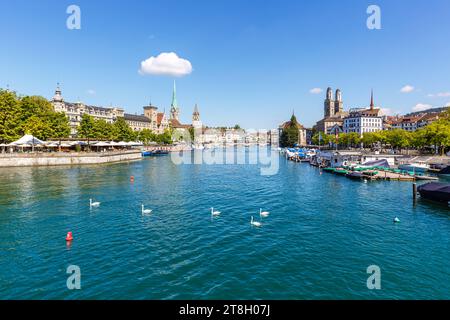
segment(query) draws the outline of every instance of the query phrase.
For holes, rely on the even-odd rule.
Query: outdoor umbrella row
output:
[[[87,145],[87,143],[82,141],[66,142],[59,143],[57,142],[46,142],[42,141],[31,135],[26,135],[18,140],[8,144],[3,144],[5,143],[0,144],[0,147],[58,147],[69,148],[76,145]],[[110,142],[104,142],[101,141],[97,142],[93,142],[90,146],[101,147],[121,147],[142,146],[142,143],[134,142],[123,142],[125,141],[117,142],[112,141]]]

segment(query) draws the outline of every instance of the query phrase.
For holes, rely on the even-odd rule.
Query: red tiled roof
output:
[[[170,120],[170,125],[174,128],[178,128],[182,129],[180,128],[186,129],[192,127],[191,125],[181,124],[178,120],[174,119],[170,119],[169,122]]]
[[[157,113],[157,124],[160,125],[164,117],[164,113]]]

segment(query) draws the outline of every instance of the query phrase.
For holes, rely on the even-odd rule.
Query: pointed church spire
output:
[[[178,106],[176,94],[176,83],[174,79],[173,89],[173,93],[172,102],[171,106],[178,109]]]
[[[370,109],[373,110],[374,108],[374,99],[373,90],[372,88],[371,94],[371,98]]]

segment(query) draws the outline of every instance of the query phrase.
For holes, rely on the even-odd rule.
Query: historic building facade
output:
[[[56,89],[55,94],[51,102],[55,111],[65,113],[69,119],[71,130],[71,136],[74,137],[77,135],[77,130],[82,118],[83,114],[88,114],[97,120],[104,120],[108,123],[113,123],[119,118],[124,118],[128,125],[135,131],[140,131],[146,129],[152,130],[154,132],[160,134],[169,128],[169,122],[164,113],[158,112],[158,108],[151,105],[143,107],[144,111],[144,115],[136,115],[125,113],[123,108],[115,107],[108,108],[88,105],[81,102],[72,103],[64,101],[59,84]]]
[[[58,84],[54,96],[51,102],[55,111],[59,112],[63,112],[68,116],[71,129],[71,135],[75,137],[83,115],[87,113],[97,120],[101,119],[109,123],[113,123],[119,118],[123,118],[130,127],[135,131],[140,131],[147,129],[159,134],[170,128],[174,133],[175,141],[182,140],[186,140],[190,135],[189,129],[194,128],[199,132],[203,132],[203,124],[201,120],[198,105],[195,105],[192,117],[192,124],[182,124],[180,121],[180,108],[177,100],[176,83],[174,82],[169,119],[164,112],[158,112],[158,108],[150,103],[149,105],[143,107],[143,115],[125,113],[123,108],[115,107],[108,108],[86,105],[82,102],[72,103],[64,101]]]
[[[71,136],[76,136],[78,127],[80,123],[83,114],[87,114],[91,115],[94,119],[99,120],[104,120],[108,123],[114,123],[118,117],[124,117],[124,109],[117,107],[112,107],[108,108],[95,106],[87,105],[81,102],[72,103],[64,101],[59,84],[56,89],[55,94],[51,102],[55,111],[65,113],[68,117],[71,130]]]
[[[383,130],[383,119],[380,108],[375,108],[373,95],[372,91],[370,107],[368,108],[351,109],[348,116],[344,118],[343,131],[345,133],[350,133],[352,132],[357,133],[362,136],[365,132],[375,132]]]
[[[324,118],[317,122],[315,127],[317,131],[326,133],[330,135],[331,128],[337,125],[343,127],[344,118],[349,114],[344,111],[344,107],[341,90],[337,89],[333,97],[333,90],[329,87],[326,93],[326,97],[324,103]]]

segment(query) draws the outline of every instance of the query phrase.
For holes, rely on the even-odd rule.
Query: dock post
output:
[[[417,198],[417,184],[415,183],[413,183],[413,201],[415,202]]]

